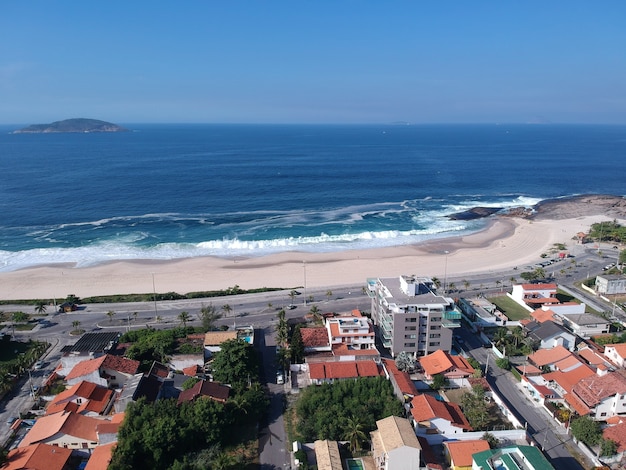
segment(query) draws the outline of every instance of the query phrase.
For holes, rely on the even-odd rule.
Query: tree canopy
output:
[[[240,339],[233,339],[222,343],[220,351],[215,354],[215,358],[212,364],[214,379],[222,383],[229,384],[234,388],[239,390],[245,388],[249,382],[257,382],[259,374],[259,361],[257,356],[251,345]]]

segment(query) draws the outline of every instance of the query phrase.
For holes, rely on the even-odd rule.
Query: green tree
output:
[[[328,301],[330,301],[332,297],[333,293],[330,289],[326,291],[327,302]]]
[[[78,332],[81,322],[77,320],[74,320],[72,323],[73,329],[74,327],[74,332]]]
[[[222,310],[223,310],[226,316],[229,316],[230,314],[233,310],[232,306],[231,306],[227,303],[222,306]]]
[[[500,368],[506,370],[510,370],[511,366],[511,364],[508,358],[504,357],[502,358],[497,358],[495,361],[496,365]]]
[[[470,286],[470,282],[468,280],[464,279],[462,282],[464,286],[464,289],[467,291],[468,290]]]
[[[296,294],[297,296],[297,291],[295,290],[291,290],[288,295],[289,295],[291,303],[292,304],[293,304]]]
[[[209,304],[208,306],[203,306],[200,311],[200,315],[202,323],[202,327],[205,332],[211,331],[215,329],[215,324],[218,320],[222,318],[222,315],[218,313],[213,305]]]
[[[456,289],[456,284],[454,282],[450,282],[448,286],[448,292],[455,292],[457,288]]]
[[[490,449],[494,449],[498,447],[499,443],[499,440],[492,434],[488,432],[485,432],[482,437],[482,440],[487,441],[489,445]]]
[[[181,385],[182,390],[186,390],[191,389],[194,385],[200,381],[200,379],[196,377],[190,377],[184,381]]]
[[[360,417],[352,416],[347,419],[344,426],[343,439],[349,441],[350,445],[350,449],[352,453],[361,450],[361,444],[368,438],[364,431],[364,426],[362,422]]]
[[[184,329],[186,330],[187,322],[190,321],[190,315],[188,312],[184,311],[182,311],[178,316],[178,318]]]
[[[290,344],[291,360],[294,363],[299,364],[303,362],[305,353],[304,346],[301,334],[301,329],[300,325],[297,325],[294,330],[291,340]]]
[[[430,386],[433,390],[440,390],[448,386],[448,379],[442,374],[435,374],[433,377],[432,382]]]
[[[483,387],[480,385],[474,385],[472,388],[472,393],[468,392],[462,395],[460,404],[464,413],[474,430],[484,430],[488,423],[489,419],[489,412],[485,405],[485,393]]]
[[[617,446],[616,442],[610,439],[602,439],[600,443],[600,456],[610,457],[616,455],[618,450],[618,446]]]
[[[16,323],[24,323],[28,321],[28,315],[23,312],[19,311],[12,313],[12,321]]]
[[[41,315],[45,314],[47,307],[47,306],[46,302],[42,301],[38,301],[35,306],[34,308],[36,313],[40,315]]]
[[[588,416],[582,416],[572,421],[570,429],[574,437],[579,440],[590,446],[593,446],[599,443],[602,437],[601,427],[599,423]]]
[[[113,318],[116,314],[116,312],[109,310],[106,314],[109,318],[110,323],[112,323]]]
[[[229,340],[221,344],[221,350],[215,354],[215,358],[212,365],[214,379],[225,384],[229,384],[236,389],[244,389],[250,381],[257,381],[259,368],[258,359],[252,346],[241,339],[236,340]]]

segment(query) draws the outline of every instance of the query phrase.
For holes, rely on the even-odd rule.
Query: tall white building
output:
[[[403,275],[396,278],[376,278],[368,281],[372,303],[372,319],[377,327],[384,347],[394,356],[403,351],[419,356],[425,355],[440,349],[449,352],[452,345],[452,334],[454,328],[460,327],[461,312],[457,309],[452,298],[436,294],[434,282],[430,278]]]

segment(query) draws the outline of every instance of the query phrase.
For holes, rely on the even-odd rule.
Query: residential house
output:
[[[204,360],[204,353],[198,353],[196,354],[178,354],[172,355],[169,359],[168,363],[171,370],[178,371],[183,371],[192,367],[196,366],[194,370],[203,369],[205,361]]]
[[[477,440],[449,441],[443,442],[444,452],[452,470],[471,470],[473,461],[472,456],[477,453],[485,451],[490,449],[489,443],[485,440],[481,439]]]
[[[599,335],[609,333],[610,327],[610,322],[598,316],[585,313],[576,314],[558,315],[558,318],[563,325],[579,337],[587,339]]]
[[[300,329],[301,336],[305,354],[325,352],[330,352],[331,349],[327,327],[304,327]]]
[[[542,323],[531,322],[526,325],[525,326],[529,338],[540,345],[540,349],[548,349],[560,345],[571,351],[575,350],[576,342],[576,335],[575,335],[562,326],[552,321],[547,320]]]
[[[554,470],[554,468],[538,448],[534,446],[513,446],[487,450],[477,453],[472,456],[472,470],[517,470],[521,469],[528,470]]]
[[[128,379],[137,373],[140,363],[139,361],[128,359],[123,357],[106,354],[106,355],[93,359],[83,361],[75,365],[70,372],[66,375],[65,380],[69,385],[74,385],[82,381],[87,381],[110,388],[121,388]]]
[[[517,284],[512,287],[512,292],[507,295],[530,312],[544,305],[557,304],[561,302],[556,298],[557,290],[557,285],[554,283],[544,283],[542,284]]]
[[[463,356],[457,355],[452,355],[447,352],[442,350],[438,350],[421,358],[419,362],[427,379],[432,380],[435,375],[441,374],[450,380],[467,378],[472,376],[476,371]]]
[[[116,442],[112,442],[107,444],[99,445],[93,450],[91,455],[84,470],[107,470],[112,458],[112,454],[117,444]]]
[[[621,462],[626,458],[626,421],[622,421],[621,418],[618,423],[614,425],[605,427],[602,432],[604,440],[610,440],[614,441],[617,445],[617,454],[614,460]]]
[[[626,416],[626,371],[622,369],[600,376],[594,375],[582,379],[573,387],[572,392],[590,411],[591,417],[597,420],[604,421],[608,418],[614,416]]]
[[[609,344],[605,345],[604,356],[608,359],[614,364],[622,368],[626,367],[626,343],[620,343],[618,344]]]
[[[339,345],[344,345],[353,350],[375,350],[375,335],[373,327],[368,318],[362,316],[359,310],[353,310],[351,315],[338,316],[326,319],[326,327],[331,348]]]
[[[70,465],[71,450],[67,448],[63,448],[41,443],[36,443],[10,450],[7,455],[6,460],[2,466],[2,470],[68,470],[72,468]]]
[[[231,340],[235,340],[239,337],[237,331],[231,330],[225,331],[210,331],[205,333],[204,345],[205,353],[205,359],[210,357],[217,352],[221,351],[221,344],[227,341]]]
[[[381,361],[386,374],[392,385],[396,396],[402,403],[408,402],[419,393],[415,385],[407,372],[399,370],[393,360],[383,358]]]
[[[371,432],[372,452],[377,470],[420,470],[421,446],[409,421],[406,419],[395,416],[390,416],[376,422],[377,430]]]
[[[508,318],[503,313],[498,310],[496,305],[490,302],[486,299],[482,297],[475,297],[471,298],[460,298],[457,305],[465,317],[471,324],[481,329],[491,327],[504,326],[507,324]]]
[[[200,398],[207,398],[217,402],[224,403],[228,400],[230,393],[230,387],[215,382],[211,382],[204,380],[200,380],[192,387],[186,390],[183,390],[178,397],[178,403],[179,405],[185,402],[195,401]]]
[[[395,278],[380,278],[368,281],[372,303],[372,318],[380,336],[383,346],[388,349],[393,357],[403,351],[418,356],[426,355],[439,349],[450,351],[452,344],[452,333],[454,328],[460,327],[461,312],[456,307],[453,299],[437,293],[434,282],[429,278],[403,275]]]
[[[318,440],[314,442],[314,448],[317,465],[317,470],[343,470],[342,462],[337,441],[323,440]]]
[[[314,384],[319,385],[323,383],[332,383],[337,380],[354,379],[362,377],[375,377],[383,374],[382,366],[371,360],[369,361],[340,361],[309,363],[308,365],[310,381]]]
[[[622,275],[599,275],[596,277],[595,288],[596,292],[603,295],[622,294],[626,293],[626,277]]]
[[[182,384],[188,377],[170,371],[168,367],[156,361],[154,361],[148,374],[136,374],[130,379],[126,383],[120,392],[114,405],[116,413],[123,413],[130,402],[145,398],[148,403],[152,403],[159,399],[172,398],[178,398]]]
[[[561,345],[558,345],[552,348],[540,349],[528,356],[528,362],[541,369],[545,367],[552,369],[553,364],[561,360],[572,356],[572,353],[567,349]]]
[[[92,449],[96,447],[98,443],[98,439],[96,427],[104,422],[103,420],[70,412],[63,411],[61,412],[44,416],[36,420],[34,425],[19,444],[18,447],[26,447],[32,444],[42,443],[72,449]]]
[[[77,363],[87,360],[100,357],[106,354],[117,352],[118,343],[121,333],[115,331],[111,332],[92,332],[83,334],[74,344],[64,346],[61,350],[62,354],[61,361],[61,365],[58,369],[58,375],[62,376],[66,376]]]
[[[46,414],[53,414],[62,411],[68,411],[88,415],[99,415],[106,414],[108,409],[112,406],[112,400],[115,399],[113,390],[91,382],[81,381],[70,388],[60,393],[53,398],[46,409]]]
[[[457,404],[438,400],[433,396],[425,394],[419,394],[410,401],[410,410],[416,434],[423,435],[427,438],[429,434],[438,434],[451,435],[458,434],[469,431],[472,429],[467,419]]]

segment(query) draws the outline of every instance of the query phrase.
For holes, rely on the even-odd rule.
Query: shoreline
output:
[[[591,224],[610,218],[618,218],[601,211],[602,215],[580,215],[574,211],[574,217],[562,218],[563,212],[559,209],[558,217],[550,217],[547,213],[538,218],[494,217],[483,230],[472,234],[429,240],[411,245],[324,253],[286,252],[257,257],[239,257],[231,258],[205,257],[169,260],[143,260],[113,261],[95,266],[78,268],[68,264],[31,267],[0,274],[0,300],[13,300],[63,298],[72,293],[80,297],[153,292],[153,287],[158,293],[173,292],[184,294],[189,292],[227,289],[236,285],[243,289],[268,287],[293,288],[303,285],[305,275],[307,288],[330,288],[334,286],[364,284],[370,277],[394,277],[404,274],[416,274],[436,277],[469,275],[483,272],[503,270],[534,263],[556,243],[564,243],[569,251],[580,245],[573,239],[579,231],[587,232]],[[582,203],[567,201],[577,206]]]

